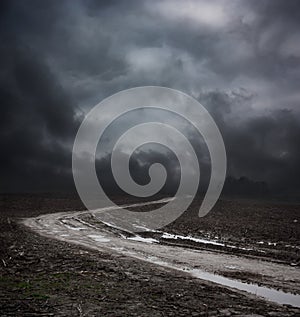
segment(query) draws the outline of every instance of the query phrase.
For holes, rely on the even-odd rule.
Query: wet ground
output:
[[[255,288],[258,295],[265,289],[274,291],[272,300],[279,301],[286,295],[299,294],[299,268],[297,264],[297,248],[291,248],[292,252],[287,256],[277,256],[281,249],[276,244],[297,247],[298,233],[287,241],[284,233],[280,235],[268,236],[262,243],[261,236],[257,239],[235,242],[233,237],[216,237],[215,232],[207,231],[197,232],[193,226],[187,227],[174,224],[163,232],[145,233],[136,236],[122,233],[100,222],[89,214],[80,212],[76,214],[65,211],[78,210],[82,208],[76,199],[37,197],[31,197],[2,200],[1,234],[4,242],[2,248],[1,287],[4,291],[1,297],[2,315],[43,315],[101,316],[222,316],[258,314],[265,316],[297,316],[300,312],[297,307],[298,297],[288,297],[285,301],[291,300],[294,307],[263,300],[246,290],[238,290],[241,285]],[[63,210],[65,213],[47,215],[25,221],[36,231],[54,238],[43,237],[16,223],[16,218]],[[223,286],[210,282],[215,277],[215,282],[223,284],[232,280],[239,284]],[[296,213],[292,212],[291,218],[295,219]],[[287,209],[297,209],[289,205]],[[269,251],[261,255],[264,250]]]

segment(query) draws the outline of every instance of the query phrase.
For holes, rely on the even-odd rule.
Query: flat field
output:
[[[296,204],[287,204],[241,200],[221,200],[207,216],[198,219],[197,211],[200,201],[195,200],[185,214],[173,223],[157,232],[146,232],[135,235],[125,235],[114,228],[103,224],[86,212],[77,197],[69,195],[40,194],[28,195],[2,195],[0,204],[1,246],[1,287],[0,316],[250,316],[254,314],[264,316],[299,316],[300,309],[290,305],[277,304],[241,290],[216,283],[196,275],[198,271],[212,273],[246,284],[253,284],[294,294],[300,294],[299,285],[300,206]],[[137,211],[146,211],[151,207],[146,204],[133,208]],[[53,221],[54,226],[46,226]],[[126,202],[119,198],[120,203]]]

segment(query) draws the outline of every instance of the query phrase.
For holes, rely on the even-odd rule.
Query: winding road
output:
[[[24,224],[42,235],[86,247],[107,252],[116,252],[120,254],[174,269],[188,273],[192,277],[202,279],[228,287],[237,291],[256,295],[279,304],[287,304],[300,308],[300,295],[284,292],[278,289],[289,289],[295,293],[300,294],[299,276],[299,268],[258,259],[239,256],[221,252],[214,252],[161,244],[159,240],[148,238],[122,231],[110,224],[97,221],[97,212],[101,213],[101,209],[96,212],[80,211],[55,213],[43,215],[33,218],[27,218],[23,220]],[[252,274],[259,274],[265,276],[267,280],[272,281],[274,288],[258,285],[254,283],[246,283],[221,276],[220,272],[229,270],[235,272],[246,272]],[[122,206],[126,208],[144,206],[151,204],[167,202],[166,200]],[[169,234],[161,232],[165,235]]]

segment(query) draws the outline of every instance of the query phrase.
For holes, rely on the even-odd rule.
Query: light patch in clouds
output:
[[[199,1],[187,0],[185,1],[164,1],[156,2],[155,4],[151,3],[152,10],[167,19],[183,22],[193,25],[197,26],[202,26],[217,29],[224,27],[228,22],[229,18],[227,14],[225,9],[226,7],[222,1],[209,1],[211,2],[203,1]]]
[[[160,72],[164,70],[173,58],[173,51],[166,47],[159,48],[155,47],[147,47],[145,48],[135,48],[129,51],[126,57],[127,61],[132,68],[132,70],[137,72],[141,71],[148,72]]]

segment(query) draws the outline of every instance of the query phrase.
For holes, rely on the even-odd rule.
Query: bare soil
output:
[[[278,305],[253,297],[241,294],[211,283],[191,278],[187,275],[149,263],[143,262],[124,256],[91,250],[75,245],[40,236],[19,223],[20,218],[37,216],[41,214],[63,211],[85,209],[75,196],[40,195],[2,195],[0,203],[0,222],[1,236],[0,255],[1,259],[0,268],[0,316],[243,316],[256,314],[263,316],[300,316],[300,309]],[[196,222],[191,211],[189,217],[183,217],[170,226],[168,230],[194,235],[213,236],[217,235],[223,238],[254,244],[262,240],[295,246],[299,245],[299,224],[293,221],[299,219],[299,207],[292,205],[280,205],[246,202],[231,202],[223,201],[218,204],[208,217]],[[282,255],[283,247],[278,247],[279,259],[287,262],[297,262],[298,249],[291,248],[293,255]]]

